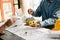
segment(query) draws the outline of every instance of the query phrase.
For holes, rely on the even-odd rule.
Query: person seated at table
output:
[[[28,9],[28,13],[34,16],[38,17],[42,16],[42,22],[38,23],[37,23],[33,26],[38,27],[39,27],[51,29],[53,28],[56,21],[58,19],[60,15],[59,16],[60,12],[60,0],[42,0],[39,6],[38,7],[35,12],[31,9]]]

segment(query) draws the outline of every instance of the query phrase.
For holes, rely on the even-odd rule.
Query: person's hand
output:
[[[32,9],[28,9],[28,13],[32,15],[34,12]]]
[[[35,22],[34,27],[41,27],[41,24],[36,23]]]
[[[5,34],[4,30],[6,29],[4,27],[0,27],[0,36],[4,35]]]

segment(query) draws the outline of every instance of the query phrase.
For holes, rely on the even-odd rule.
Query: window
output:
[[[20,7],[20,0],[14,0],[15,9],[19,9]]]

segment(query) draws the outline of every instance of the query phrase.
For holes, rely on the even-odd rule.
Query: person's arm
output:
[[[32,15],[38,17],[42,16],[41,15],[41,13],[42,9],[41,11],[42,3],[43,3],[42,1],[36,10]]]
[[[31,10],[33,9],[28,9],[28,13],[34,16],[39,17],[41,16],[41,13],[42,9],[41,11],[43,2],[42,0],[41,2],[37,9],[36,10],[36,11]]]
[[[60,17],[60,7],[59,9],[54,11],[53,13],[53,17],[45,20],[41,22],[40,21],[41,27],[42,27],[50,25],[54,25],[58,17],[59,19]]]
[[[54,25],[56,20],[56,18],[50,18],[45,20],[41,22],[40,21],[41,27],[49,26],[50,25]]]
[[[52,18],[49,18],[41,22],[35,23],[34,27],[38,27],[51,29],[53,28],[55,23],[58,18],[60,18],[60,7],[59,10],[55,10],[53,13],[53,14]]]

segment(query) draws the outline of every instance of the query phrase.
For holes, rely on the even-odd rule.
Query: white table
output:
[[[9,32],[13,33],[19,36],[19,37],[22,37],[23,39],[26,39],[26,40],[60,40],[60,39],[57,39],[57,38],[55,39],[54,36],[56,37],[56,36],[59,37],[60,34],[60,30],[57,34],[57,31],[55,32],[55,31],[52,31],[48,29],[45,29],[45,28],[34,28],[29,26],[26,26],[24,25],[25,24],[18,21],[18,22],[16,22],[15,24],[5,30],[8,30]],[[19,26],[15,27],[16,24]],[[20,22],[21,24],[19,24]],[[54,34],[54,36],[52,34]],[[53,36],[53,37],[52,36]]]
[[[14,23],[15,24],[5,30],[8,30],[10,32],[17,35],[17,36],[22,37],[23,39],[26,39],[26,40],[60,40],[60,39],[53,39],[52,36],[53,35],[53,37],[56,37],[56,36],[59,37],[60,34],[60,31],[57,33],[57,31],[52,31],[44,28],[34,28],[29,26],[25,26],[21,19],[18,18],[16,18],[19,19],[19,20],[16,21],[16,22]],[[39,18],[36,18],[36,21],[40,20]],[[17,25],[17,27],[14,26]],[[59,34],[57,35],[57,34]],[[18,39],[17,39],[18,40]]]

